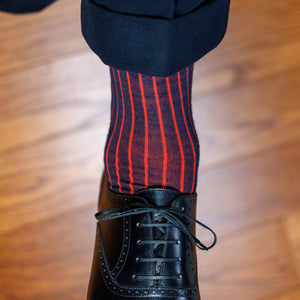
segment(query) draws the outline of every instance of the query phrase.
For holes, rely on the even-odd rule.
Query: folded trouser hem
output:
[[[37,0],[33,1],[23,0],[0,0],[0,11],[3,11],[18,14],[30,13],[39,11],[43,9],[52,3],[57,0]]]
[[[160,76],[168,76],[195,62],[217,46],[224,37],[226,31],[228,18],[229,4],[230,0],[212,0],[202,4],[192,11],[184,15],[170,19],[132,15],[115,12],[108,9],[97,4],[92,0],[82,0],[82,33],[91,49],[96,53],[105,64],[119,69],[151,75]]]

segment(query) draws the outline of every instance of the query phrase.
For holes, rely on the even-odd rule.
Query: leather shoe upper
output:
[[[147,300],[155,298],[161,300],[165,299],[200,300],[197,278],[196,249],[195,244],[201,249],[207,250],[213,246],[215,242],[209,247],[204,246],[195,236],[195,221],[208,229],[215,235],[207,226],[195,220],[196,206],[196,194],[189,195],[183,194],[174,189],[150,188],[141,190],[133,195],[115,193],[108,188],[105,176],[103,176],[99,198],[99,211],[96,215],[98,221],[93,263],[88,292],[88,300],[106,300],[110,299],[121,300],[134,298]]]

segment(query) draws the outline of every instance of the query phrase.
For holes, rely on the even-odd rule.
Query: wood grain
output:
[[[14,15],[1,13],[1,17],[0,42],[1,46],[0,51],[0,74],[5,74],[33,66],[41,65],[43,61],[53,61],[60,57],[68,57],[74,53],[78,52],[87,51],[87,47],[80,33],[80,1],[66,0],[56,2],[42,12],[23,15]]]
[[[270,298],[268,299],[277,300],[298,300],[300,297],[300,288],[297,288],[297,290],[293,290],[284,294],[284,295],[277,297]]]
[[[193,83],[193,114],[200,142],[201,156],[198,177],[198,219],[211,226],[218,233],[218,245],[209,252],[198,251],[199,282],[203,300],[299,300],[300,296],[300,92],[299,84],[300,72],[300,4],[298,0],[274,1],[242,0],[232,1],[227,35],[221,45],[195,64]],[[63,299],[77,300],[85,298],[92,256],[95,226],[94,216],[100,179],[103,168],[103,152],[110,116],[110,82],[108,68],[89,50],[80,33],[80,1],[62,0],[40,13],[18,16],[0,13],[0,277],[0,300]],[[210,242],[207,233],[198,230],[199,237],[205,242]]]

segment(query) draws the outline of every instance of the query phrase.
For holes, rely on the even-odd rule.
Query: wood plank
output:
[[[56,60],[59,56],[65,57],[75,52],[89,51],[87,46],[81,34],[80,17],[80,1],[67,0],[57,1],[45,10],[39,13],[20,15],[16,15],[0,12],[0,75],[9,73],[15,70],[23,69],[31,66],[38,65],[43,61],[51,61]]]
[[[285,216],[284,220],[285,222],[285,228],[287,236],[287,239],[289,243],[291,250],[291,254],[293,259],[293,263],[297,271],[299,283],[300,281],[300,210],[294,210],[294,211]]]
[[[286,72],[290,69],[299,69],[299,43],[300,27],[296,25],[299,23],[299,4],[297,0],[288,0],[284,2],[274,1],[271,6],[263,5],[260,1],[243,0],[238,2],[231,1],[229,20],[227,33],[221,44],[213,51],[197,62],[197,66],[195,74],[195,79],[201,76],[201,81],[195,80],[193,81],[199,83],[193,86],[193,90],[201,92],[202,95],[212,91],[216,94],[221,93],[229,87],[235,88],[247,80],[256,83],[266,77],[273,77],[278,74]],[[281,22],[278,22],[279,15]]]
[[[300,298],[300,285],[297,289],[290,291],[290,290],[277,297],[271,297],[267,299],[263,299],[266,300],[299,300]]]
[[[228,235],[220,238],[219,245],[208,252],[198,251],[198,265],[200,277],[199,281],[203,299],[242,299],[248,300],[261,299],[295,287],[299,284],[295,271],[291,263],[291,260],[282,229],[282,225],[280,221],[276,222],[257,224],[235,234]]]
[[[12,231],[29,223],[43,220],[95,204],[99,178],[103,168],[103,148],[108,128],[110,97],[108,68],[100,64],[95,56],[89,53],[80,55],[59,61],[19,71],[11,75],[3,76],[0,85],[1,112],[0,117],[0,133],[2,140],[0,147],[1,158],[0,181],[0,207],[2,214],[2,225],[0,229],[0,233]],[[30,217],[31,213],[37,216],[34,220]],[[81,80],[88,74],[88,80]],[[72,72],[77,67],[78,72]],[[93,64],[99,67],[92,68]]]
[[[219,234],[229,234],[234,231],[242,230],[246,230],[254,224],[263,224],[268,221],[284,217],[288,212],[296,210],[300,208],[300,189],[298,177],[300,166],[300,142],[297,142],[273,148],[272,151],[268,151],[248,157],[240,161],[232,162],[219,168],[215,168],[199,174],[198,191],[198,218],[213,226]]]
[[[45,221],[46,220],[37,221],[31,226],[23,226],[14,232],[1,236],[0,284],[1,292],[1,299],[9,300],[34,299],[43,299],[48,300],[55,299],[59,300],[68,299],[85,299],[86,295],[86,290],[89,276],[95,228],[95,221],[93,217],[93,211],[89,209],[81,209],[79,212]],[[31,212],[31,216],[36,217],[35,212]]]
[[[300,223],[300,188],[299,181],[300,159],[300,91],[299,87],[300,65],[300,29],[299,25],[300,5],[298,0],[276,1],[271,4],[256,0],[232,1],[228,32],[220,46],[195,64],[193,83],[193,111],[201,146],[201,158],[198,179],[198,219],[212,227],[218,233],[218,245],[209,252],[198,252],[201,294],[204,300],[232,299],[241,300],[299,300],[300,270]],[[0,247],[0,300],[55,299],[85,299],[92,255],[95,225],[94,215],[96,208],[99,181],[103,166],[103,150],[108,128],[110,109],[110,82],[108,70],[88,48],[80,34],[79,9],[80,1],[64,0],[56,3],[40,14],[17,16],[0,13]],[[211,238],[199,228],[198,237],[206,243]]]
[[[300,91],[299,86],[300,66],[300,39],[300,27],[296,25],[299,19],[299,5],[297,0],[291,0],[283,2],[275,1],[269,8],[258,1],[244,0],[239,2],[232,2],[227,35],[219,47],[197,62],[195,66],[193,93],[194,118],[197,126],[201,147],[201,169],[211,168],[211,163],[218,165],[241,156],[250,155],[254,149],[261,151],[269,144],[270,151],[274,146],[285,143],[289,140],[299,140],[299,105]],[[277,22],[276,18],[280,15],[282,22]]]

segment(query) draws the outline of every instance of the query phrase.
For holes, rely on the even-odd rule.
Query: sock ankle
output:
[[[114,191],[122,193],[132,194],[143,188],[154,187],[169,187],[178,189],[181,193],[193,193],[196,189],[198,164],[199,164],[199,144],[192,117],[191,102],[191,96],[193,69],[192,65],[167,77],[158,77],[110,68],[112,96],[111,119],[104,155],[105,171],[109,186]]]

